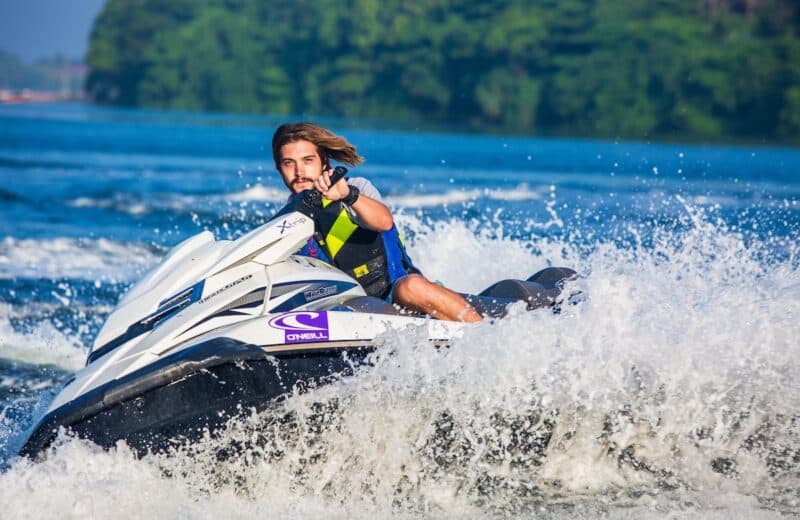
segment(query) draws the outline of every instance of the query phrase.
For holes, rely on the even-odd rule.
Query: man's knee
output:
[[[430,289],[431,282],[430,282],[422,276],[417,274],[411,274],[398,281],[394,291],[395,298],[402,301],[413,301],[418,299],[422,296],[426,294],[426,290]]]

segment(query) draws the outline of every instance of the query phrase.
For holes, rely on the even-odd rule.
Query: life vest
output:
[[[401,277],[411,273],[419,273],[408,256],[395,226],[383,233],[359,227],[354,221],[344,204],[323,199],[323,207],[315,216],[315,240],[328,258],[322,258],[356,279],[369,295],[384,298],[388,295],[393,284]],[[314,245],[309,243],[301,254],[312,253]],[[309,256],[323,256],[310,254]]]

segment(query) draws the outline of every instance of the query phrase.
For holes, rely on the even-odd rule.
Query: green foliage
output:
[[[693,0],[437,0],[207,0],[110,0],[96,21],[90,44],[87,89],[96,100],[119,104],[183,109],[397,118],[459,124],[473,129],[627,137],[800,139],[800,9],[794,0],[748,2]]]

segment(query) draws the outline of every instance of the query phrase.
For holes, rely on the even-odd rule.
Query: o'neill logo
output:
[[[305,343],[329,340],[329,331],[328,326],[327,313],[323,311],[319,312],[315,311],[299,311],[281,315],[270,320],[269,325],[274,328],[285,330],[285,343]]]

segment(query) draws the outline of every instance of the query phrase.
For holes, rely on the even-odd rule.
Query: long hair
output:
[[[353,167],[365,161],[358,153],[355,147],[344,138],[333,133],[317,125],[307,122],[298,122],[281,125],[275,132],[272,139],[272,153],[276,166],[280,171],[280,148],[286,144],[301,140],[309,141],[315,145],[324,165],[328,166],[330,158]]]

